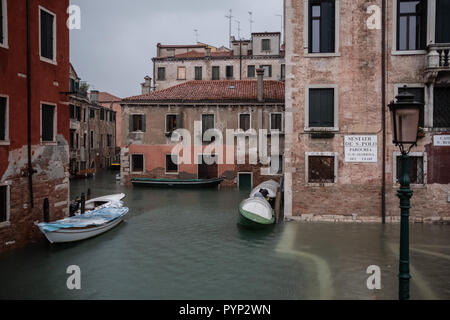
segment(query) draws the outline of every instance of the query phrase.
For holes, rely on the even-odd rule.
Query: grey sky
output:
[[[199,41],[216,46],[228,45],[229,22],[225,17],[232,8],[233,14],[232,35],[237,36],[237,20],[241,21],[241,37],[249,38],[250,27],[248,10],[253,12],[253,32],[272,31],[280,31],[281,19],[277,14],[283,14],[283,0],[175,0],[70,0],[71,4],[81,6],[81,30],[70,31],[71,60],[80,78],[90,84],[92,89],[109,92],[120,97],[126,97],[140,93],[140,85],[146,75],[152,76],[152,65],[151,58],[156,55],[156,43],[171,44],[188,44],[195,43],[194,29],[199,29]]]

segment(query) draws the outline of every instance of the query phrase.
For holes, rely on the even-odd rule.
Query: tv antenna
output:
[[[234,18],[234,16],[232,16],[232,9],[229,10],[229,15],[224,16],[228,19],[229,19],[229,37],[230,49],[231,47],[231,36],[232,22],[232,18]]]
[[[198,42],[198,35],[199,37],[198,29],[194,29],[196,41],[197,44]]]
[[[252,24],[255,22],[252,18],[253,13],[250,11],[248,13],[250,17],[249,19],[250,25],[250,37],[251,39],[252,29]]]
[[[238,29],[237,27],[238,33],[238,40],[241,40],[240,35],[241,28],[240,27],[240,21],[239,20],[235,20],[235,21],[238,25]]]

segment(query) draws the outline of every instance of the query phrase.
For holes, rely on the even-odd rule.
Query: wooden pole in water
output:
[[[44,221],[45,223],[49,223],[49,202],[48,198],[45,198],[43,204],[43,211]]]
[[[90,200],[91,198],[91,190],[92,189],[88,188],[87,195],[87,200]]]
[[[85,204],[86,198],[84,193],[82,193],[81,198],[81,214],[84,214],[85,212]]]
[[[281,208],[281,195],[280,191],[278,191],[276,196],[275,205],[276,223],[280,222],[279,221]]]

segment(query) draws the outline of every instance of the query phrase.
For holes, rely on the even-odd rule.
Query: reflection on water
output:
[[[43,240],[24,249],[0,256],[0,298],[50,299],[397,299],[397,278],[398,225],[358,224],[314,224],[284,223],[265,230],[248,230],[238,226],[238,203],[248,195],[232,189],[212,190],[165,190],[124,187],[115,182],[114,174],[107,173],[88,180],[72,181],[70,197],[74,198],[91,188],[92,197],[121,192],[126,193],[125,203],[131,209],[124,223],[97,238],[72,244],[52,245]],[[411,290],[412,298],[450,298],[450,228],[445,226],[411,225],[411,256],[413,275]],[[71,265],[79,265],[82,273],[82,290],[70,292],[66,287],[66,268]],[[375,292],[368,290],[366,268],[371,265],[379,265],[382,271],[382,290]]]

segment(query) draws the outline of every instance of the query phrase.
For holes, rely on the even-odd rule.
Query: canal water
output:
[[[399,225],[311,223],[286,222],[268,230],[256,232],[238,227],[237,204],[249,194],[232,189],[212,190],[169,190],[147,189],[119,186],[113,173],[105,173],[88,180],[76,180],[71,183],[71,197],[74,198],[91,188],[93,197],[122,192],[126,193],[125,204],[131,209],[123,224],[98,237],[73,244],[51,245],[44,239],[25,248],[0,256],[0,299],[259,299],[397,299],[397,281]],[[434,225],[411,225],[411,298],[416,299],[450,299],[450,227]],[[68,290],[66,283],[68,276],[66,270],[72,264],[81,268],[81,290]],[[366,269],[373,264],[381,269],[381,290],[368,290]]]

